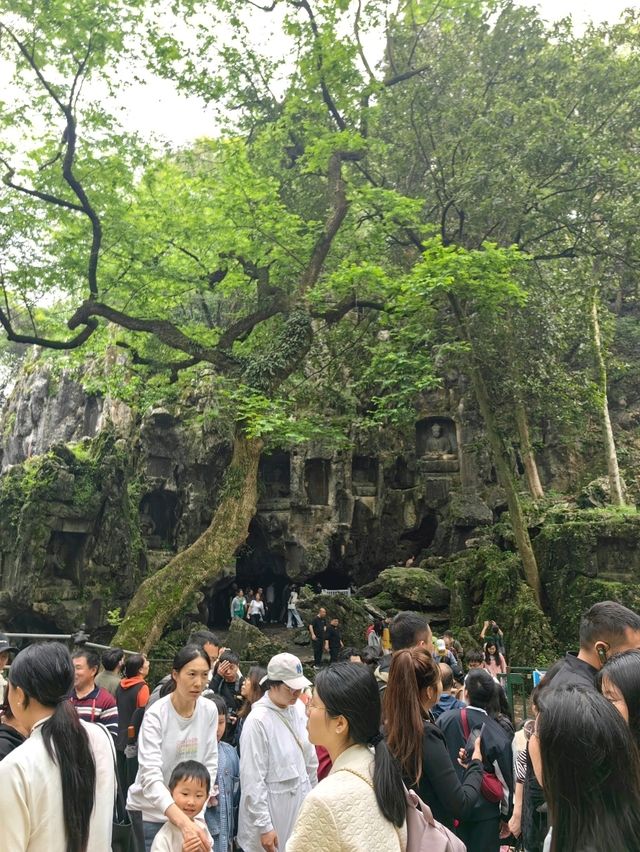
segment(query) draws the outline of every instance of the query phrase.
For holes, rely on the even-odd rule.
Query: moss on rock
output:
[[[265,667],[274,655],[287,651],[284,645],[272,639],[266,634],[244,620],[238,619],[232,619],[227,639],[230,648],[239,655],[241,660],[257,662]]]
[[[371,600],[372,604],[385,611],[410,609],[420,611],[444,608],[448,605],[450,597],[449,589],[434,572],[416,568],[393,567],[383,570],[373,582],[360,589],[360,594]]]
[[[450,609],[452,630],[461,634],[466,630],[480,643],[479,635],[484,620],[495,619],[504,631],[509,660],[512,665],[546,665],[557,657],[557,648],[548,618],[536,604],[532,591],[521,577],[522,569],[518,558],[515,553],[501,551],[497,546],[490,544],[462,553],[447,562],[445,578],[451,593],[451,604]]]
[[[341,631],[344,644],[348,646],[362,647],[365,643],[366,628],[370,622],[370,617],[362,601],[354,597],[350,597],[342,594],[328,595],[318,594],[320,595],[305,596],[299,600],[298,609],[307,625],[314,618],[318,610],[322,605],[327,611],[327,621],[336,616],[340,621]]]

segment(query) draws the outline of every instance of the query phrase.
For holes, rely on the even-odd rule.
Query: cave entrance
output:
[[[411,552],[411,556],[416,557],[424,550],[428,549],[434,541],[438,525],[437,516],[430,512],[423,517],[419,525],[414,529],[404,533],[400,536],[400,541],[407,541],[412,543]]]
[[[283,451],[275,451],[262,455],[259,462],[258,476],[261,502],[266,502],[290,497],[291,489],[290,454]]]
[[[236,573],[235,580],[231,581],[224,587],[217,587],[209,596],[209,625],[220,628],[226,627],[230,620],[230,603],[237,590],[242,587],[246,597],[250,588],[254,593],[261,587],[268,620],[280,621],[288,599],[288,582],[284,555],[270,548],[267,533],[257,517],[250,522],[247,539],[236,553]]]
[[[352,460],[352,491],[354,495],[361,496],[376,497],[378,489],[378,477],[379,463],[377,458],[364,456],[354,456]]]
[[[327,505],[329,498],[329,480],[331,468],[331,463],[328,459],[315,458],[305,460],[304,477],[305,490],[310,504],[315,505]]]
[[[323,589],[330,590],[345,590],[350,589],[352,582],[351,578],[348,573],[342,570],[339,567],[335,566],[327,569],[312,576],[307,582],[318,593]]]
[[[139,509],[141,530],[149,549],[163,549],[169,547],[174,548],[174,536],[177,517],[177,495],[172,492],[159,489],[144,496],[141,501]]]
[[[47,546],[45,558],[45,572],[52,579],[68,580],[79,586],[85,559],[85,555],[88,538],[88,533],[53,530]]]

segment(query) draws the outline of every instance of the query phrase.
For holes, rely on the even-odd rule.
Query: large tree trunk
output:
[[[595,284],[592,291],[591,308],[591,319],[595,365],[604,440],[610,491],[610,498],[613,505],[621,506],[625,504],[623,487],[619,469],[617,454],[608,405],[608,386],[606,366],[603,354],[599,318],[599,301],[598,288]]]
[[[263,444],[261,439],[247,439],[239,433],[235,437],[233,456],[225,477],[221,498],[208,528],[191,546],[179,553],[163,568],[146,579],[137,590],[113,641],[114,646],[136,649],[146,653],[158,641],[167,625],[185,611],[202,587],[218,579],[235,574],[235,552],[247,538],[249,524],[256,511],[258,464]]]
[[[531,443],[526,412],[523,403],[518,401],[515,406],[515,416],[517,428],[519,436],[521,453],[526,475],[527,482],[530,492],[534,499],[540,499],[544,497],[544,491],[539,477],[537,465],[533,449]]]
[[[472,383],[487,433],[499,482],[506,494],[508,509],[519,555],[522,562],[526,581],[533,591],[538,604],[541,605],[541,584],[537,563],[520,503],[509,457],[492,409],[488,390],[480,369],[477,365],[472,365],[471,370]]]

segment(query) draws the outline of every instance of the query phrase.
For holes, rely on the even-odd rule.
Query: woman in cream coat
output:
[[[338,663],[320,672],[317,676],[313,698],[307,706],[309,740],[315,745],[322,745],[329,751],[333,766],[327,778],[307,795],[286,848],[286,852],[368,852],[374,849],[383,849],[387,852],[405,852],[407,839],[405,822],[406,802],[399,765],[391,755],[379,732],[381,709],[379,692],[374,676],[368,667],[352,663]]]

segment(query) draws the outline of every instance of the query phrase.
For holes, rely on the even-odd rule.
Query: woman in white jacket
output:
[[[313,698],[307,706],[309,738],[314,745],[320,745],[327,749],[332,761],[332,771],[306,798],[286,847],[286,852],[368,852],[374,849],[382,849],[386,852],[405,852],[407,840],[406,827],[406,803],[400,767],[389,751],[379,731],[381,711],[380,695],[374,675],[367,666],[353,663],[337,663],[317,675]]]
[[[68,650],[63,644],[53,643],[31,645],[17,655],[9,673],[8,697],[16,721],[29,731],[29,738],[0,762],[0,849],[7,852],[96,852],[110,849],[115,788],[115,754],[109,733],[99,725],[82,722],[67,698],[74,685],[74,667]]]
[[[180,650],[173,661],[172,690],[146,710],[138,740],[138,773],[128,792],[127,809],[134,814],[133,821],[139,823],[141,814],[145,851],[149,851],[156,835],[168,819],[182,832],[185,843],[199,837],[201,848],[198,852],[206,852],[212,847],[209,833],[188,817],[175,803],[168,787],[169,780],[176,765],[186,760],[195,760],[205,765],[212,779],[216,779],[218,759],[217,736],[218,711],[214,703],[202,697],[201,693],[207,684],[211,665],[209,655],[199,646],[189,645]]]
[[[241,796],[237,842],[245,852],[284,852],[286,843],[303,801],[317,781],[317,755],[307,736],[304,704],[299,699],[302,690],[311,684],[304,675],[300,660],[292,654],[284,653],[271,658],[266,677],[261,682],[267,685],[267,693],[252,705],[251,713],[247,716],[240,739],[240,776]]]

